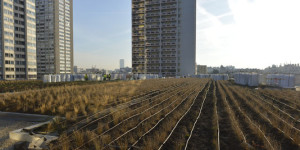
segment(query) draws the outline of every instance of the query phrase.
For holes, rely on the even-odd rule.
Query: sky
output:
[[[287,63],[300,63],[300,0],[197,0],[197,36],[196,63],[209,66],[232,65],[238,68],[258,68],[262,69],[273,64],[277,65]],[[119,67],[119,59],[125,59],[125,66],[131,66],[131,0],[74,0],[74,62],[78,67],[89,68],[93,66],[103,69],[114,69]]]

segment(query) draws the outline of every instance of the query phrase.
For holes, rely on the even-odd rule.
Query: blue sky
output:
[[[210,66],[233,65],[237,67],[264,68],[273,64],[288,63],[300,63],[300,8],[299,10],[300,0],[197,0],[197,53],[196,60],[198,64],[202,64]],[[125,66],[131,66],[131,0],[74,0],[74,53],[75,65],[86,68],[95,65],[99,68],[110,69],[118,68],[119,64],[119,59],[125,59]]]
[[[126,66],[130,66],[131,60],[131,3],[127,0],[74,0],[74,43],[74,59],[75,65],[78,65],[80,67],[90,67],[94,65],[99,68],[112,69],[117,68],[119,64],[119,59],[124,58]]]

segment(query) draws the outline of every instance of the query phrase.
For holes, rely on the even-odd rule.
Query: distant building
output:
[[[91,74],[93,74],[100,73],[100,69],[93,67],[92,68],[88,68],[86,69],[86,73]]]
[[[125,66],[125,64],[124,59],[120,59],[120,69],[124,68]]]
[[[14,80],[37,79],[37,73],[36,50],[36,24],[35,1],[31,0],[1,0],[0,3],[0,80]]]
[[[278,65],[280,66],[272,65],[271,67],[265,68],[264,72],[266,73],[270,73],[275,74],[273,73],[286,74],[300,74],[300,65],[298,64],[285,64],[283,65]]]
[[[132,68],[126,67],[121,69],[120,68],[120,73],[128,73],[132,72]]]
[[[38,78],[40,78],[45,74],[69,74],[73,73],[73,0],[36,0],[36,17],[37,22],[36,26],[37,34],[37,58],[38,74]]]
[[[207,66],[205,65],[197,65],[197,70],[196,68],[197,75],[202,74],[207,74]]]
[[[222,74],[226,73],[224,74],[227,74],[235,72],[235,67],[233,66],[225,66],[221,65],[220,68],[220,73]]]
[[[74,66],[74,73],[78,73],[78,67],[76,66]]]
[[[257,68],[239,68],[235,69],[235,72],[239,72],[252,73],[262,73],[262,70]]]
[[[150,0],[132,0],[132,67],[133,73],[146,74],[157,74],[164,77],[173,76],[182,76],[193,75],[195,74],[196,42],[196,0]]]
[[[220,71],[220,67],[207,67],[207,73],[210,74],[218,74]]]

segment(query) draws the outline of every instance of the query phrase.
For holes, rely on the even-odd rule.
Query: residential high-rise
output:
[[[36,29],[35,4],[34,0],[1,0],[0,3],[0,67],[0,80],[14,80],[35,79],[37,78],[36,59]]]
[[[158,74],[161,76],[176,76],[191,75],[195,74],[196,40],[196,0],[132,0],[132,65],[133,73],[150,74]]]
[[[120,69],[125,68],[125,66],[124,59],[120,59]]]
[[[69,74],[73,73],[73,0],[36,0],[37,26],[37,57],[38,77],[41,78],[45,74]]]

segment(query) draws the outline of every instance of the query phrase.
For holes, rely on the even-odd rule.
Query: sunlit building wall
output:
[[[133,73],[148,74],[158,74],[161,76],[172,76],[195,75],[196,39],[196,0],[132,0],[132,65]]]
[[[45,74],[69,74],[73,73],[73,0],[36,0],[37,22],[37,51],[38,73],[38,77],[41,78]]]
[[[0,15],[0,53],[0,80],[13,80],[36,79],[37,75],[36,50],[36,27],[35,0],[1,0],[0,3],[1,12]]]

